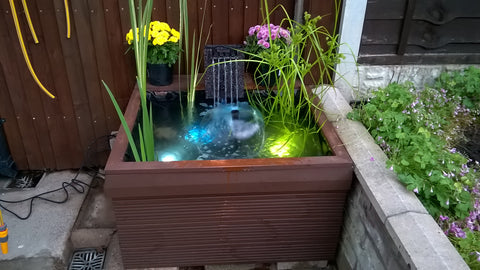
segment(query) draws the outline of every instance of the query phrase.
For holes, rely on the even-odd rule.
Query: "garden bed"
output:
[[[338,133],[355,164],[354,172],[356,176],[351,194],[348,199],[342,238],[337,256],[337,265],[341,269],[470,269],[450,242],[442,230],[416,197],[414,193],[406,190],[395,174],[387,168],[386,163],[387,158],[383,152],[362,124],[356,121],[348,120],[346,116],[352,109],[340,93],[332,88],[325,96],[325,111],[328,118],[336,128]]]

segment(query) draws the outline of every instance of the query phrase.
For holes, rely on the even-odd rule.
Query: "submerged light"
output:
[[[292,140],[288,137],[290,136],[282,136],[282,137],[272,142],[268,148],[271,155],[279,157],[288,157],[292,155],[292,151],[295,147],[292,146]]]
[[[178,161],[178,156],[173,153],[166,153],[160,156],[160,161],[165,162]]]

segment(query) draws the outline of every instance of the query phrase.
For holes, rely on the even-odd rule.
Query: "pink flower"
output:
[[[252,36],[255,34],[256,30],[256,26],[252,26],[254,27],[250,27],[248,31],[248,33],[251,37]]]
[[[259,39],[261,40],[258,40],[257,44],[265,48],[266,49],[268,49],[270,46],[270,44],[264,40],[263,39]]]

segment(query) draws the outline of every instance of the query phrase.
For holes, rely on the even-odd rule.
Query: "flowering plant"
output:
[[[177,61],[180,49],[179,45],[180,33],[166,23],[157,21],[152,21],[149,26],[148,39],[147,59],[147,63],[152,64],[166,64],[170,66],[174,64]],[[132,28],[126,35],[126,39],[129,45],[132,45],[133,39],[134,41]],[[144,35],[146,35],[146,28],[144,31]]]
[[[258,54],[265,50],[271,48],[274,44],[282,48],[288,46],[291,42],[290,32],[287,30],[277,25],[271,24],[266,24],[262,25],[256,25],[249,28],[248,35],[245,42],[245,51],[252,54]]]

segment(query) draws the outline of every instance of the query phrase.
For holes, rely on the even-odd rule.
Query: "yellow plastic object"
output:
[[[70,18],[68,4],[68,0],[64,0],[65,14],[66,18],[67,30],[67,38],[70,38],[71,36],[71,31]]]
[[[26,1],[27,0],[22,0],[22,4],[24,8],[25,15],[33,38],[35,43],[38,44],[39,42],[35,31],[31,20],[28,8]]]
[[[13,0],[9,0],[10,6],[12,13],[17,34],[18,39],[20,44],[23,55],[28,68],[32,76],[37,84],[49,97],[54,98],[56,97],[50,93],[42,84],[39,80],[34,71],[29,59],[23,40],[22,34],[20,29],[17,15],[15,7],[14,2]]]
[[[3,254],[7,254],[8,252],[8,227],[7,229],[6,224],[4,224],[4,228],[5,227],[3,231],[0,231],[0,241],[1,249]]]
[[[3,221],[2,215],[0,210],[0,244],[3,255],[8,253],[8,230],[7,226]]]

